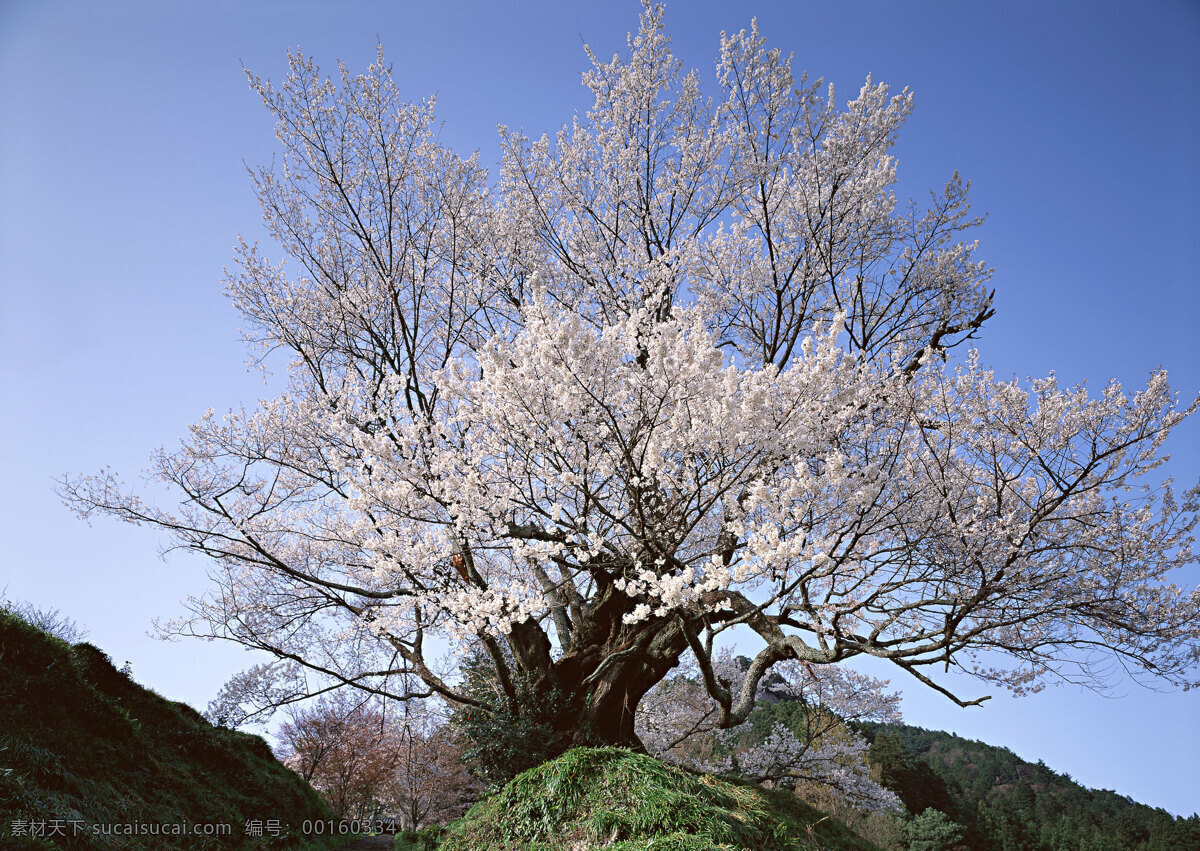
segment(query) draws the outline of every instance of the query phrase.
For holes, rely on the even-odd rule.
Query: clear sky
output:
[[[269,393],[259,376],[246,372],[237,316],[222,294],[220,276],[238,234],[259,238],[262,224],[243,165],[270,162],[274,143],[270,119],[246,84],[241,68],[279,80],[288,48],[300,47],[330,71],[339,59],[364,70],[381,40],[401,86],[414,99],[438,93],[443,142],[497,161],[496,124],[549,132],[590,104],[579,82],[585,40],[603,57],[620,49],[640,10],[635,0],[592,2],[412,2],[163,2],[2,0],[0,14],[0,583],[11,597],[60,608],[90,628],[92,640],[159,693],[203,707],[229,675],[257,660],[232,646],[154,641],[146,635],[154,618],[181,613],[180,598],[205,589],[204,563],[179,553],[159,561],[157,533],[99,520],[92,528],[68,514],[52,493],[52,477],[110,466],[134,480],[154,447],[171,444],[210,406],[220,411]],[[976,210],[987,215],[979,255],[996,267],[996,313],[979,347],[1000,375],[1058,375],[1064,383],[1142,382],[1161,363],[1185,398],[1200,389],[1200,5],[1191,0],[1133,2],[749,2],[737,4],[675,2],[667,15],[677,54],[710,80],[720,31],[741,29],[755,14],[768,41],[796,54],[795,65],[836,84],[844,102],[867,76],[915,91],[915,110],[897,146],[902,193],[922,196],[958,170],[972,182]],[[906,721],[1000,744],[1080,780],[1183,815],[1200,809],[1200,693],[1154,693],[1120,680],[1108,696],[1066,687],[964,710],[902,681]],[[1200,479],[1200,422],[1192,421],[1174,434],[1169,472],[1187,486]]]

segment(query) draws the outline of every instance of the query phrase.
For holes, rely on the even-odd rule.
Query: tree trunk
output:
[[[623,620],[632,602],[624,595],[613,591],[601,597],[582,624],[577,625],[570,651],[554,664],[551,682],[562,691],[573,696],[569,714],[561,720],[566,746],[607,745],[626,747],[645,752],[635,730],[635,713],[642,697],[674,667],[687,646],[682,629],[672,620],[652,619],[628,626]]]
[[[627,747],[639,751],[645,750],[635,731],[635,711],[642,697],[662,676],[652,673],[655,667],[647,660],[635,658],[626,664],[614,664],[586,689],[584,699],[571,741],[571,745],[600,744]]]
[[[553,759],[574,746],[615,746],[646,751],[635,730],[635,714],[642,697],[674,668],[689,644],[677,616],[646,619],[630,625],[623,620],[636,603],[609,584],[597,592],[593,604],[581,610],[569,627],[570,636],[564,653],[555,661],[550,641],[540,624],[530,621],[516,624],[506,636],[507,649],[502,655],[497,645],[487,655],[495,669],[495,683],[508,696],[495,709],[512,720],[479,729],[483,741],[495,740],[495,764],[486,770],[500,774],[529,760],[537,762]],[[503,729],[536,731],[537,741],[515,744]]]

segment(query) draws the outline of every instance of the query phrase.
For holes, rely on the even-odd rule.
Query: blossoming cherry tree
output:
[[[243,242],[226,284],[260,358],[289,357],[289,388],[275,399],[196,423],[178,449],[154,455],[152,475],[180,495],[174,507],[151,504],[107,473],[62,482],[62,495],[83,516],[99,512],[165,530],[179,547],[209,556],[214,584],[172,631],[233,640],[279,660],[239,679],[246,702],[338,682],[399,699],[435,695],[456,704],[520,712],[526,694],[562,694],[561,740],[639,745],[634,721],[642,698],[686,657],[716,709],[715,726],[729,729],[748,718],[763,678],[781,662],[825,666],[872,655],[965,705],[985,698],[954,694],[938,676],[951,666],[1021,693],[1057,677],[1092,682],[1111,664],[1160,683],[1195,686],[1200,645],[1200,597],[1169,582],[1193,557],[1197,491],[1145,485],[1170,430],[1196,406],[1179,406],[1162,371],[1132,394],[1113,382],[1095,395],[1045,380],[999,381],[967,344],[993,314],[988,268],[976,258],[967,184],[955,174],[926,205],[898,201],[893,146],[913,99],[870,80],[842,107],[822,84],[793,76],[790,57],[768,47],[756,28],[721,37],[714,96],[672,56],[661,9],[647,6],[623,57],[588,56],[592,109],[541,139],[501,128],[502,159],[496,176],[438,144],[433,101],[406,103],[381,56],[365,74],[323,78],[311,60],[296,54],[281,85],[249,78],[278,123],[279,164],[252,173],[268,230],[286,264]],[[472,698],[444,662],[466,644],[482,647],[494,665],[499,701]],[[713,657],[734,627],[758,641],[738,677],[723,676]]]

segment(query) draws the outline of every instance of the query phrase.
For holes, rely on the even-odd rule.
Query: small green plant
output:
[[[446,828],[442,826],[430,826],[417,831],[403,831],[395,836],[394,851],[437,851],[441,841],[446,834]]]
[[[468,708],[455,713],[453,722],[468,743],[464,753],[464,760],[473,765],[477,776],[492,788],[497,788],[521,773],[561,754],[568,746],[570,733],[557,724],[558,719],[571,714],[574,698],[558,689],[538,694],[526,678],[518,677],[515,683],[519,711],[507,700],[497,698],[490,709]]]

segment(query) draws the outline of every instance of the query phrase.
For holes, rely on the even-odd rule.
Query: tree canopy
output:
[[[827,666],[865,655],[879,657],[964,705],[984,698],[951,693],[933,672],[954,667],[1020,693],[1056,677],[1094,683],[1113,667],[1184,688],[1198,683],[1200,596],[1170,584],[1178,569],[1192,563],[1198,490],[1177,497],[1171,483],[1147,484],[1168,434],[1197,404],[1179,405],[1162,370],[1135,392],[999,380],[968,344],[992,314],[989,267],[977,259],[967,185],[956,173],[924,204],[897,200],[893,147],[913,100],[869,79],[844,107],[822,83],[793,75],[790,56],[769,47],[756,28],[721,37],[714,96],[672,56],[661,7],[647,6],[624,54],[606,60],[588,50],[592,109],[541,139],[502,128],[498,175],[438,144],[432,100],[406,103],[382,56],[363,73],[324,78],[310,58],[295,54],[282,84],[248,76],[277,122],[281,159],[251,174],[280,261],[244,241],[226,283],[258,358],[289,357],[289,388],[275,399],[194,424],[178,449],[155,454],[151,475],[180,495],[176,506],[152,505],[108,473],[61,482],[63,497],[83,516],[99,512],[168,531],[178,546],[210,556],[214,587],[173,630],[231,640],[273,654],[280,662],[243,679],[248,700],[347,684],[399,699],[435,695],[462,706],[495,707],[465,691],[444,658],[478,646],[493,665],[499,701],[515,711],[528,691],[568,696],[558,724],[570,740],[638,745],[633,719],[641,698],[688,655],[724,729],[748,718],[763,678],[781,661]],[[736,626],[759,638],[746,670],[732,679],[713,667],[714,654]]]

